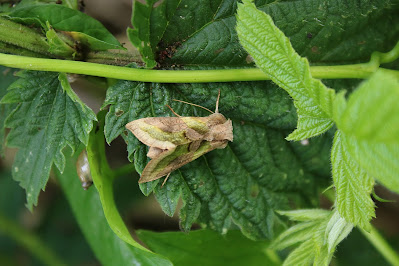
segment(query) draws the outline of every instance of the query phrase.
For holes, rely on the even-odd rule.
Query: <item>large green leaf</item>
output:
[[[61,185],[81,229],[98,260],[104,265],[167,265],[171,265],[170,261],[160,255],[155,254],[142,248],[138,248],[128,244],[118,237],[111,229],[103,212],[99,194],[93,187],[87,191],[83,190],[76,171],[75,161],[76,157],[67,159],[65,170],[62,174],[57,170],[56,172]]]
[[[200,104],[211,109],[215,107],[217,88],[221,88],[220,111],[234,122],[234,142],[223,150],[216,150],[174,172],[163,188],[157,181],[140,186],[146,195],[155,188],[156,197],[167,214],[172,215],[176,209],[177,199],[181,196],[186,203],[181,212],[181,223],[187,231],[198,215],[200,221],[221,232],[226,231],[234,223],[238,225],[248,237],[256,239],[271,238],[276,219],[274,210],[287,208],[291,200],[300,206],[309,199],[306,195],[314,195],[313,176],[303,167],[302,162],[292,150],[292,145],[284,140],[285,132],[295,124],[295,115],[291,101],[284,92],[268,82],[257,82],[214,84],[169,85],[149,84],[121,81],[107,91],[106,105],[111,104],[106,118],[105,133],[108,143],[126,130],[124,126],[130,121],[143,117],[172,115],[165,105],[170,104],[178,114],[186,116],[204,116],[209,115],[201,110],[185,104],[173,102],[172,99],[178,99]],[[127,142],[130,159],[133,159],[137,169],[141,172],[148,160],[146,156],[147,148],[131,134],[122,134]],[[313,156],[317,155],[310,150],[319,151],[319,147],[310,143],[303,151],[307,150]],[[304,160],[310,159],[307,155]]]
[[[345,62],[368,61],[373,51],[389,51],[397,42],[399,31],[398,0],[366,1],[359,2],[355,0],[341,1],[308,0],[296,1],[283,1],[257,0],[255,2],[257,7],[271,16],[276,25],[289,39],[296,52],[300,55],[307,58],[312,63],[320,63],[339,64]],[[236,24],[236,12],[237,0],[224,1],[220,0],[182,0],[174,15],[170,20],[160,44],[160,49],[164,49],[177,43],[181,44],[169,63],[181,65],[247,66],[252,62],[238,42],[237,34],[234,28]]]
[[[100,22],[85,14],[77,10],[71,9],[67,7],[59,5],[32,5],[21,8],[19,8],[8,14],[8,16],[19,22],[31,25],[32,24],[38,24],[48,31],[48,26],[45,24],[49,23],[51,27],[57,30],[67,32],[75,40],[87,45],[94,50],[118,49],[122,47],[116,39]]]
[[[273,257],[271,257],[267,251],[268,242],[252,241],[246,238],[238,231],[231,231],[225,236],[221,236],[215,232],[208,230],[200,230],[191,232],[188,234],[181,232],[172,232],[158,233],[141,230],[137,232],[140,239],[154,251],[167,257],[177,266],[190,265],[250,265],[280,265],[280,262]]]
[[[26,71],[21,74],[19,79],[10,86],[8,93],[2,98],[1,103],[19,103],[6,120],[5,126],[12,129],[7,138],[7,145],[19,148],[13,166],[13,176],[27,192],[27,205],[30,210],[36,204],[40,191],[45,188],[53,161],[59,170],[63,171],[65,163],[65,158],[61,150],[68,145],[73,151],[82,143],[87,145],[89,133],[93,127],[92,121],[97,119],[92,111],[81,102],[70,87],[65,74],[41,72],[30,72]]]

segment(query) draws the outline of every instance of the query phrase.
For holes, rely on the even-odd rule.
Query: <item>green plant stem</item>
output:
[[[67,265],[59,258],[37,237],[23,228],[19,226],[14,222],[8,219],[0,214],[0,230],[3,234],[7,235],[29,251],[38,259],[45,265]]]
[[[257,68],[243,69],[200,70],[160,70],[138,69],[100,64],[86,62],[52,59],[46,59],[4,54],[0,54],[0,64],[9,67],[43,71],[63,72],[127,80],[147,82],[172,83],[190,83],[213,82],[253,81],[256,80],[267,80],[271,79],[267,75]],[[374,65],[367,64],[359,64],[335,66],[315,66],[311,67],[312,76],[321,79],[367,78],[376,70]],[[399,78],[399,71],[395,71],[396,72]]]
[[[374,227],[371,227],[371,228],[370,232],[367,232],[362,229],[359,230],[380,253],[390,264],[395,265],[399,265],[399,258],[398,253],[394,250],[392,248],[387,242]]]

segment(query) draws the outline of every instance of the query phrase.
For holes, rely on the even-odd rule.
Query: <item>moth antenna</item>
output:
[[[164,180],[161,186],[161,188],[162,188],[168,179],[171,173],[172,172],[168,173],[168,174]]]
[[[178,117],[182,117],[176,113],[170,106],[166,104],[166,105],[172,112],[172,113]]]
[[[180,100],[174,99],[172,100],[180,102],[194,106],[199,107],[208,111],[211,113],[215,113],[213,111],[209,110],[209,109],[199,105],[187,102]]]
[[[215,113],[218,113],[218,108],[220,96],[220,90],[219,88],[218,95],[216,103],[216,106]]]

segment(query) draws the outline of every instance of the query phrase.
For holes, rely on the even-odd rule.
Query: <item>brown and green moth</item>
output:
[[[147,155],[151,160],[144,169],[139,180],[139,183],[149,182],[165,176],[169,176],[171,172],[209,152],[215,149],[224,149],[227,145],[228,141],[233,141],[233,132],[232,121],[226,118],[218,112],[218,106],[220,95],[220,90],[216,104],[216,109],[214,113],[206,108],[199,106],[213,113],[206,117],[183,117],[178,115],[171,109],[177,117],[153,117],[143,118],[129,122],[126,126],[141,142],[150,147]],[[199,105],[191,104],[195,106]]]

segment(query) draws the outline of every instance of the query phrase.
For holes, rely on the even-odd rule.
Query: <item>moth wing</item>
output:
[[[158,148],[164,150],[169,150],[173,149],[177,146],[174,142],[180,143],[185,141],[184,132],[169,132],[164,130],[165,122],[171,117],[163,117],[161,118],[144,118],[132,121],[127,124],[126,127],[129,130],[143,143],[148,146]],[[172,122],[173,123],[175,121],[168,121],[169,123]]]
[[[222,141],[204,141],[199,145],[191,143],[183,145],[178,146],[172,150],[166,150],[161,153],[155,158],[154,158],[147,164],[142,173],[139,183],[149,182],[160,178],[166,175],[188,163],[213,150],[220,148],[224,148],[227,144],[227,140]]]

